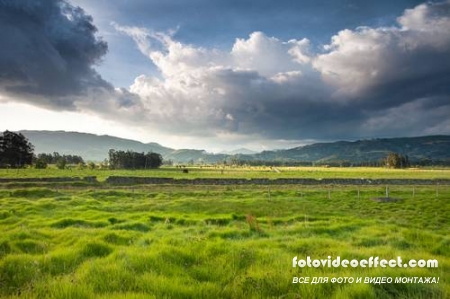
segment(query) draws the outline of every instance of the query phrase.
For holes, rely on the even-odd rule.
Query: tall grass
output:
[[[390,195],[400,200],[389,202],[378,202],[371,199],[383,195],[384,187],[360,187],[359,199],[356,187],[350,186],[319,187],[289,186],[272,186],[270,200],[266,189],[255,186],[198,187],[190,189],[180,186],[160,189],[156,186],[119,190],[57,190],[37,188],[0,191],[0,297],[5,298],[448,298],[450,294],[450,186],[441,186],[439,197],[435,196],[435,187],[416,187],[414,198],[411,191],[413,186],[391,187]],[[376,256],[389,259],[400,256],[404,259],[438,259],[438,269],[324,268],[292,268],[293,256],[307,257],[325,258],[330,255],[349,259]],[[292,284],[293,276],[363,277],[368,276],[427,276],[440,277],[440,283],[434,284]]]

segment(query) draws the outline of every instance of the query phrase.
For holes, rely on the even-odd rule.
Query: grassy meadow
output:
[[[271,179],[282,178],[311,178],[315,179],[326,178],[340,178],[393,179],[435,179],[450,178],[450,168],[425,168],[393,169],[370,167],[272,167],[262,166],[258,167],[214,166],[187,166],[189,173],[183,173],[181,168],[170,166],[163,167],[158,169],[138,170],[130,170],[78,169],[75,165],[73,168],[61,170],[52,165],[46,169],[0,169],[0,178],[27,178],[50,177],[73,177],[96,176],[99,181],[103,181],[108,177],[114,175],[120,176],[159,177],[163,177],[181,179],[206,178],[267,178]]]
[[[76,188],[14,187],[0,185],[0,298],[427,298],[450,298],[450,186],[390,186],[390,196],[399,200],[383,202],[372,200],[385,194],[384,186],[209,186],[158,185],[97,188],[85,187]],[[289,177],[354,177],[449,178],[448,170],[402,170],[305,168],[300,170],[281,168],[279,174],[268,169],[226,171],[223,175],[231,177],[265,177],[282,177],[290,171]],[[292,258],[309,256],[320,259],[330,256],[351,259],[360,259],[372,256],[389,259],[401,256],[403,260],[438,259],[439,267],[435,269],[417,268],[292,268]],[[440,277],[438,284],[409,283],[374,284],[352,283],[292,284],[293,277],[317,277]],[[37,177],[38,170],[0,170],[0,177]],[[42,177],[65,173],[76,176],[89,176],[91,171],[49,170],[42,172]],[[220,170],[199,168],[186,174],[196,178],[198,174],[215,177]],[[180,170],[164,169],[152,171],[148,176],[168,175],[171,171],[182,177]],[[104,172],[110,175],[143,175],[147,172]],[[104,171],[92,170],[97,176]]]

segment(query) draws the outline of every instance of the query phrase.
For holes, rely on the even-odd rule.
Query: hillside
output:
[[[428,164],[435,162],[450,162],[450,136],[423,136],[425,137],[395,138],[360,140],[351,142],[345,141],[341,141],[330,143],[318,143],[285,150],[271,151],[265,151],[259,154],[245,157],[251,159],[265,161],[280,161],[291,162],[298,161],[322,163],[342,163],[355,164],[371,162],[376,163],[383,159],[391,152],[396,152],[403,155],[407,155],[412,162]]]
[[[222,161],[229,156],[221,154],[210,154],[203,150],[185,149],[174,149],[163,146],[157,143],[143,143],[138,141],[105,135],[99,135],[75,132],[55,131],[33,131],[25,130],[20,132],[29,139],[29,140],[35,147],[35,153],[49,153],[58,152],[61,154],[81,155],[86,161],[102,161],[107,158],[109,149],[122,150],[130,150],[138,152],[155,152],[161,154],[165,160],[171,160],[177,163],[189,163],[191,162],[198,163],[202,162],[207,163],[214,163]]]
[[[256,161],[290,163],[304,162],[308,163],[357,165],[363,163],[377,163],[387,156],[388,152],[395,152],[409,156],[411,162],[425,164],[450,164],[450,136],[431,136],[404,138],[392,138],[351,141],[341,141],[329,143],[319,143],[283,150],[269,151],[253,154],[211,154],[203,150],[185,149],[174,149],[163,146],[157,143],[146,143],[104,135],[100,136],[92,134],[74,132],[54,131],[21,131],[35,146],[35,153],[51,153],[56,151],[62,154],[74,154],[82,156],[86,160],[102,161],[107,157],[109,149],[124,150],[131,150],[139,152],[153,152],[160,153],[165,160],[171,160],[176,163],[219,163],[226,160]]]
[[[173,151],[173,149],[162,146],[156,143],[142,143],[137,141],[105,135],[100,136],[92,134],[75,132],[55,131],[19,131],[26,136],[35,147],[35,153],[49,153],[58,152],[61,154],[73,154],[82,156],[86,160],[101,161],[108,157],[108,153],[109,149],[124,150],[131,150],[139,152],[147,152],[151,151],[164,155]]]

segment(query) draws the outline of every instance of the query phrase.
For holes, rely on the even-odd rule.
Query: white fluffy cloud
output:
[[[399,26],[387,28],[374,28],[362,27],[355,30],[343,30],[333,37],[331,43],[324,47],[326,52],[317,56],[312,64],[321,73],[324,81],[338,88],[335,97],[349,99],[365,97],[371,93],[377,94],[386,88],[386,92],[396,93],[392,85],[398,83],[402,83],[401,88],[409,88],[407,83],[414,84],[429,84],[432,76],[436,75],[440,76],[450,68],[450,15],[449,11],[450,2],[435,4],[423,4],[411,9],[406,10],[402,16],[397,19]],[[416,94],[421,97],[430,91],[429,86],[423,94]],[[399,101],[410,101],[408,96]],[[394,106],[398,101],[393,101]]]
[[[160,71],[160,77],[139,76],[130,88],[131,92],[139,95],[148,122],[168,132],[184,133],[207,136],[218,136],[225,133],[242,134],[256,134],[268,138],[341,138],[363,136],[384,130],[373,129],[375,122],[388,123],[385,119],[396,119],[394,112],[405,108],[416,116],[417,127],[407,122],[395,125],[399,134],[420,134],[425,132],[426,117],[434,116],[434,126],[448,131],[448,126],[439,126],[439,122],[445,123],[443,116],[435,113],[419,113],[425,106],[409,104],[424,98],[444,97],[449,94],[450,64],[450,30],[449,1],[438,4],[424,4],[407,10],[397,20],[398,26],[386,28],[362,28],[341,30],[320,53],[314,53],[308,39],[283,41],[256,31],[245,38],[237,38],[229,51],[203,48],[181,43],[174,38],[174,32],[168,33],[153,32],[145,28],[114,26],[117,30],[132,37],[143,54],[150,58]]]
[[[229,132],[253,133],[262,117],[271,118],[271,112],[267,110],[272,101],[280,101],[293,95],[301,95],[306,98],[310,97],[306,92],[314,89],[305,85],[304,94],[296,89],[306,82],[317,79],[304,79],[303,69],[310,70],[310,66],[304,67],[311,60],[308,55],[309,41],[305,39],[299,41],[293,40],[285,42],[258,32],[252,33],[248,39],[237,39],[229,52],[196,47],[178,42],[169,34],[151,32],[145,28],[123,27],[115,24],[115,28],[133,38],[141,52],[150,58],[160,71],[162,77],[139,76],[130,88],[131,92],[140,95],[150,122],[164,124],[164,130],[204,135],[212,135]]]
[[[307,39],[297,40],[292,40],[284,42],[274,37],[269,37],[261,32],[255,32],[250,35],[248,39],[236,39],[230,54],[232,58],[233,67],[237,68],[246,69],[257,71],[261,75],[267,77],[273,76],[279,73],[285,73],[299,70],[299,64],[309,63],[310,58],[308,55],[309,42]]]

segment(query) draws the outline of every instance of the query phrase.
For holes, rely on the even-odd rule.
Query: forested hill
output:
[[[342,141],[330,143],[318,143],[285,150],[271,151],[267,151],[248,157],[250,159],[265,161],[297,161],[314,162],[323,164],[330,163],[344,163],[355,164],[369,162],[376,163],[383,159],[391,152],[395,152],[403,155],[407,155],[412,163],[433,164],[444,161],[450,163],[450,136],[423,136],[425,137],[395,138],[361,140],[350,142],[346,141]],[[244,159],[247,157],[240,157]]]
[[[35,147],[35,153],[49,153],[58,152],[61,154],[69,154],[82,156],[86,160],[102,161],[107,158],[109,149],[122,150],[132,150],[138,152],[155,152],[164,155],[173,151],[173,149],[162,146],[156,143],[142,143],[137,141],[104,135],[97,135],[85,133],[58,131],[20,131]]]
[[[360,140],[351,142],[347,141],[341,141],[329,143],[318,143],[284,150],[266,151],[260,153],[247,155],[213,154],[201,150],[185,149],[174,149],[162,146],[156,143],[142,143],[137,141],[109,136],[101,136],[84,133],[57,131],[21,131],[35,146],[35,153],[47,153],[58,152],[62,154],[69,154],[80,155],[86,160],[101,161],[107,157],[109,149],[124,150],[131,150],[139,152],[153,152],[160,153],[164,159],[180,163],[194,162],[215,163],[225,161],[257,161],[286,163],[297,162],[328,164],[357,164],[371,162],[376,163],[383,159],[391,152],[407,155],[412,163],[433,164],[450,163],[450,136],[429,136],[419,137]]]

